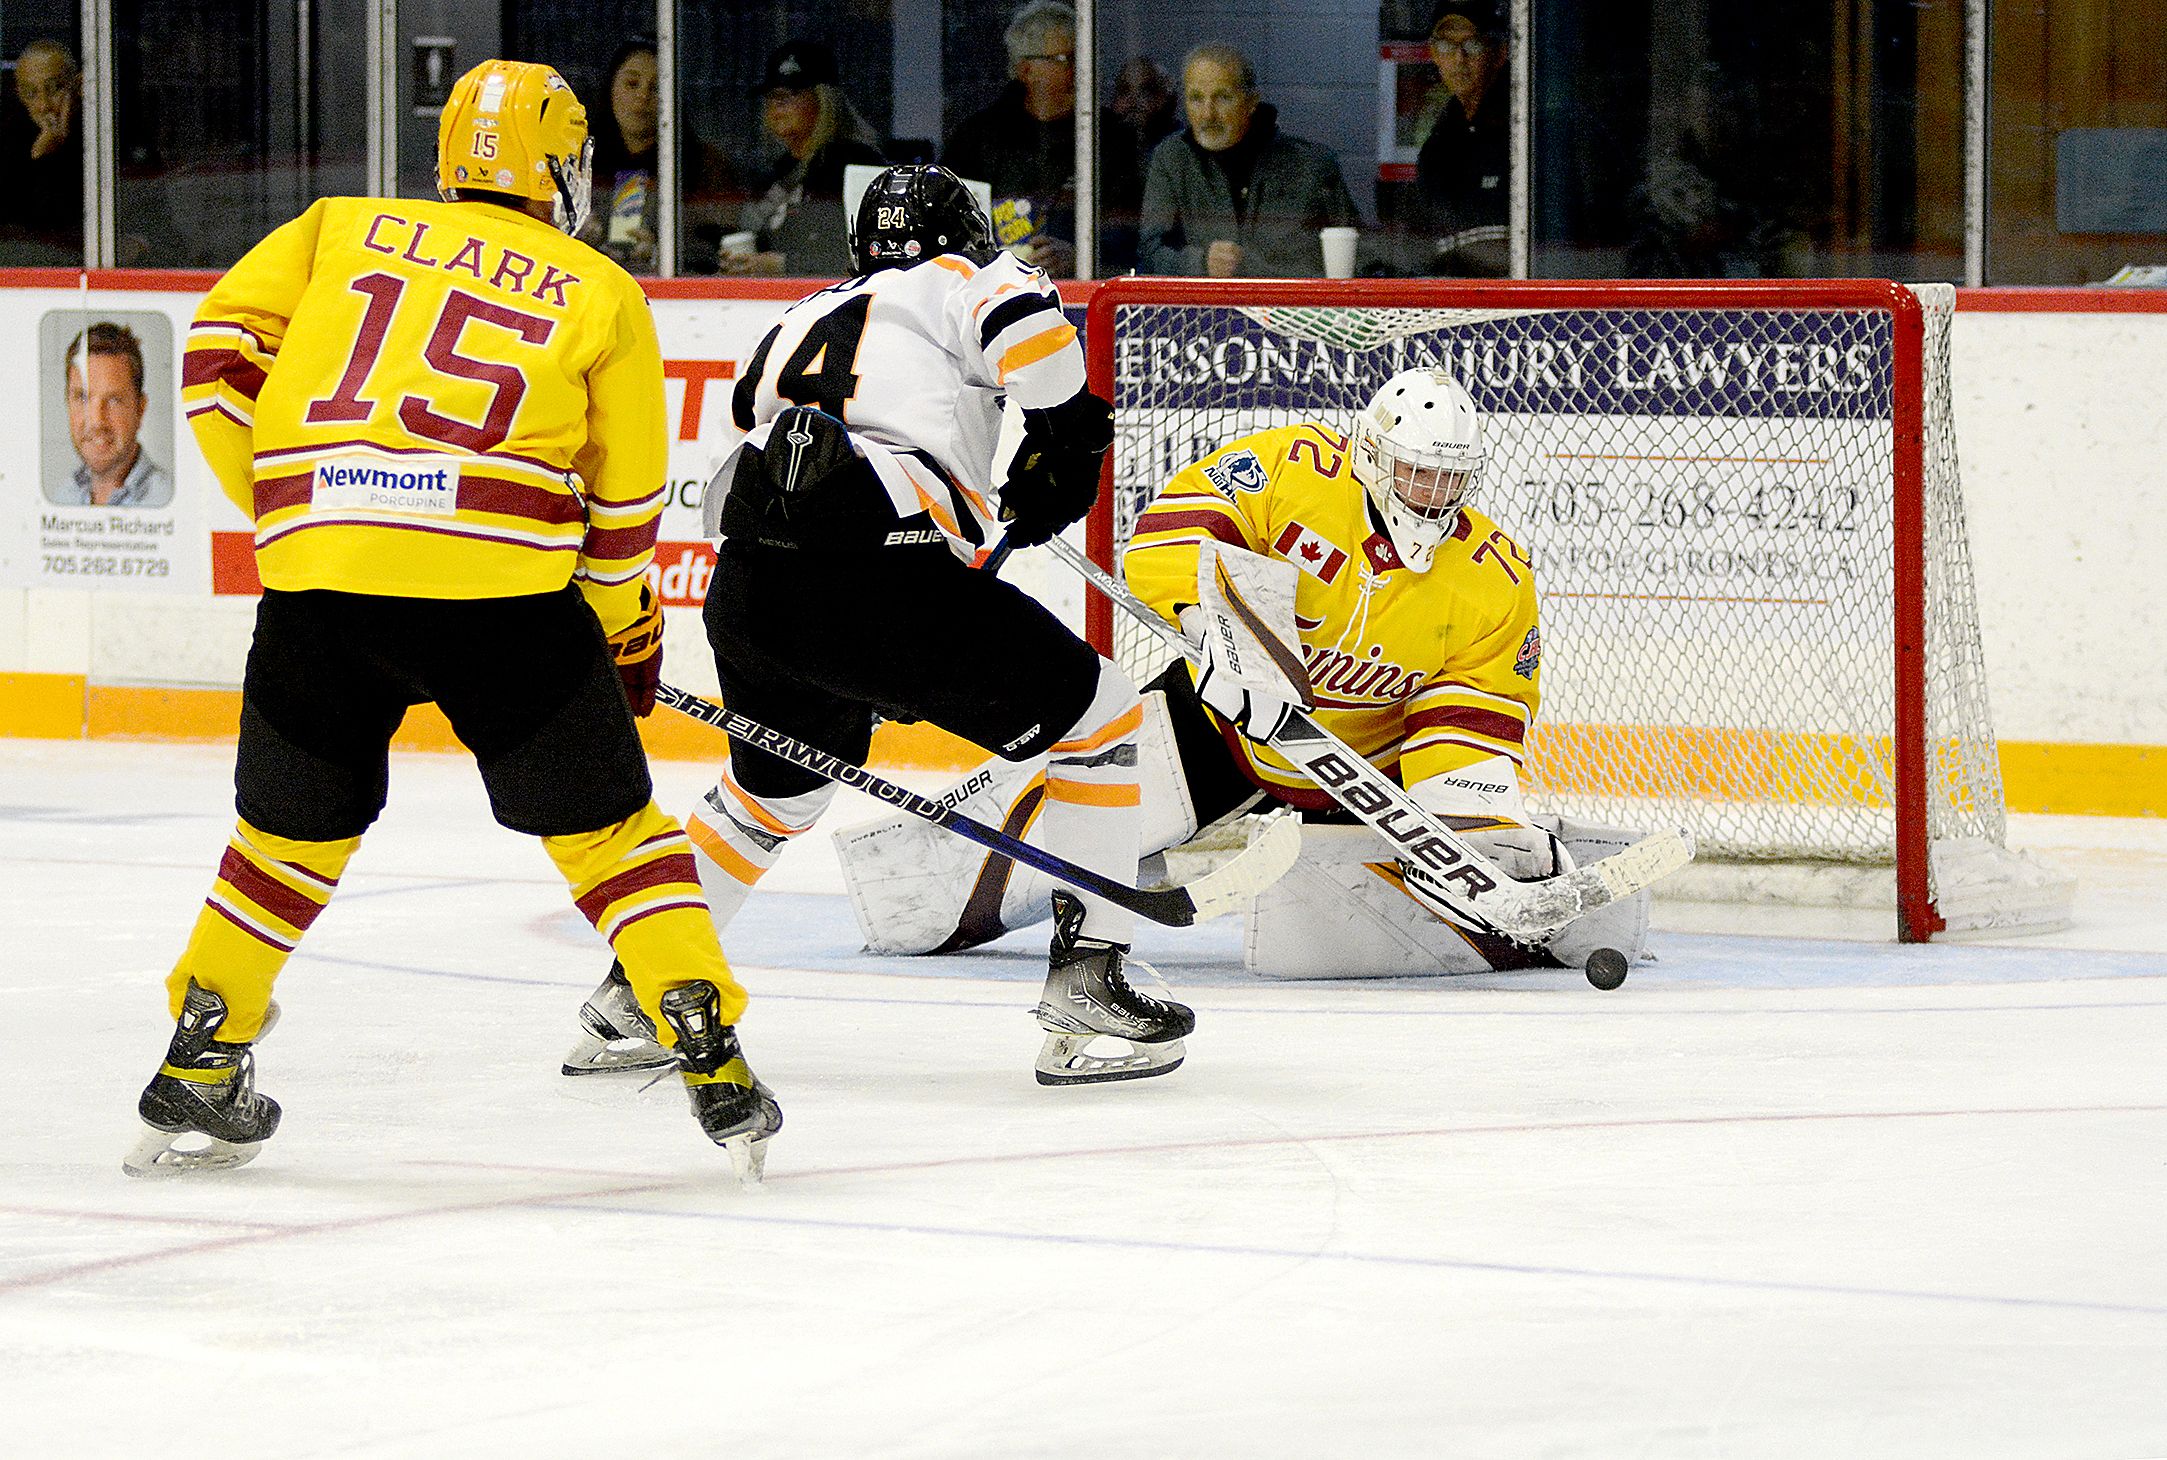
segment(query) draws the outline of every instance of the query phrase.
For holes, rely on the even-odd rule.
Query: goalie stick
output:
[[[1629,896],[1690,862],[1694,853],[1691,835],[1683,830],[1662,830],[1605,859],[1540,882],[1520,882],[1510,877],[1407,795],[1405,791],[1295,705],[1264,742],[1304,770],[1319,786],[1396,848],[1410,886],[1453,917],[1525,942],[1538,942],[1584,913]],[[1047,546],[1117,606],[1194,664],[1202,662],[1199,647],[1128,592],[1124,584],[1062,539],[1054,538]]]
[[[1243,851],[1193,882],[1163,889],[1138,889],[1085,868],[959,813],[941,801],[918,794],[733,711],[664,682],[655,691],[658,703],[730,734],[795,765],[854,788],[907,813],[922,818],[1010,860],[1028,865],[1062,882],[1098,896],[1166,926],[1187,926],[1239,909],[1291,868],[1299,852],[1300,824],[1293,816],[1269,818],[1263,830]]]

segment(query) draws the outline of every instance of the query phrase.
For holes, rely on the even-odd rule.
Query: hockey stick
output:
[[[1299,852],[1300,828],[1295,817],[1276,818],[1239,854],[1194,882],[1160,890],[1138,889],[1078,865],[957,812],[942,801],[926,797],[665,682],[657,687],[657,702],[814,773],[845,784],[1017,862],[1167,926],[1187,926],[1240,908],[1291,868]]]
[[[1629,896],[1685,865],[1694,855],[1691,835],[1681,830],[1662,830],[1603,860],[1536,883],[1512,879],[1411,798],[1406,792],[1297,706],[1293,706],[1265,742],[1304,770],[1320,787],[1393,845],[1410,874],[1409,885],[1455,917],[1525,942],[1538,942],[1584,913]],[[1058,537],[1050,549],[1117,606],[1194,664],[1202,662],[1199,648],[1136,598],[1115,577]]]

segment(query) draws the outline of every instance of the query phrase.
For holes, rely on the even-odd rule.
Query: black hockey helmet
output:
[[[912,164],[888,167],[869,183],[848,229],[853,274],[862,276],[883,268],[910,266],[944,253],[960,254],[982,265],[995,255],[990,218],[958,175],[941,166]]]

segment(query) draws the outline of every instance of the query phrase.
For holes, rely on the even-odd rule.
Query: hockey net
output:
[[[1243,434],[1304,419],[1341,429],[1391,373],[1436,364],[1462,380],[1484,411],[1491,459],[1475,503],[1532,552],[1541,584],[1543,700],[1523,776],[1534,809],[1627,826],[1687,826],[1703,847],[1695,895],[1846,904],[1866,895],[1894,901],[1899,937],[2067,921],[2068,881],[2004,850],[2004,812],[1966,535],[1949,388],[1950,288],[1857,280],[1752,284],[1199,281],[1123,279],[1102,286],[1091,300],[1087,333],[1093,382],[1118,412],[1111,484],[1091,525],[1092,555],[1113,567],[1137,513],[1174,472]],[[1089,636],[1142,682],[1164,665],[1163,648],[1089,598]]]

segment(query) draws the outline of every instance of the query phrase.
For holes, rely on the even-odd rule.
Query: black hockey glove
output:
[[[1018,548],[1042,544],[1088,513],[1097,498],[1103,460],[1113,441],[1111,404],[1085,389],[1058,407],[1024,411],[1024,432],[1002,493],[1004,519],[1010,523],[1006,540]]]

